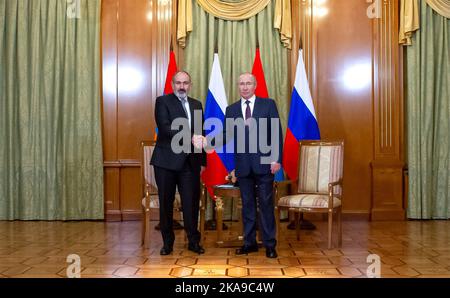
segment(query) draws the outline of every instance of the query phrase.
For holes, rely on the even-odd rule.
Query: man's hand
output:
[[[208,143],[207,138],[201,135],[193,135],[192,139],[192,143],[196,149],[203,149],[206,153],[210,154],[210,153],[214,152],[214,148],[210,146],[208,146]]]
[[[271,173],[274,174],[280,170],[281,168],[281,164],[276,162],[272,162],[271,165]]]
[[[231,172],[226,176],[225,177],[226,180],[234,184],[235,182],[236,184],[237,178],[235,175],[235,170],[234,170]]]
[[[192,140],[192,144],[193,144],[195,148],[200,149],[204,148],[206,146],[207,142],[205,137],[201,135],[193,135]]]
[[[206,168],[205,166],[201,166],[200,176],[201,175],[202,175]]]

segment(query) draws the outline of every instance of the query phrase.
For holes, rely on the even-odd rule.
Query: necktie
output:
[[[186,117],[188,117],[188,113],[185,105],[186,101],[186,98],[180,98],[182,105],[184,111],[186,115]]]
[[[250,101],[248,100],[245,101],[245,102],[247,106],[246,108],[245,115],[245,121],[247,122],[248,119],[252,117],[251,116]]]

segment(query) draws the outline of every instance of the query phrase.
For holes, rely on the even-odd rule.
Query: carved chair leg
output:
[[[333,218],[333,211],[329,211],[328,214],[328,249],[331,249],[332,247],[332,236]]]
[[[342,245],[342,209],[340,206],[337,211],[337,215],[338,233],[338,246],[341,247]]]
[[[296,211],[294,214],[295,225],[296,233],[296,237],[299,242],[300,239],[300,231],[299,216],[299,212]]]

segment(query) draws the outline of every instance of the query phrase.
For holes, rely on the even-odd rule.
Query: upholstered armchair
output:
[[[333,219],[335,214],[337,218],[338,246],[342,245],[342,226],[341,222],[342,202],[343,166],[344,149],[344,145],[343,141],[334,142],[316,141],[301,141],[299,148],[298,179],[287,181],[275,182],[275,201],[277,228],[278,234],[280,236],[280,212],[284,209],[295,213],[295,218],[297,239],[300,240],[299,215],[302,213],[323,213],[328,215],[328,249],[332,249],[332,241]]]
[[[141,160],[142,182],[143,188],[142,211],[142,243],[146,249],[149,247],[150,231],[151,210],[159,210],[159,202],[157,185],[155,179],[154,167],[149,164],[155,147],[155,141],[141,141],[142,156]],[[202,183],[200,202],[200,207],[199,230],[203,240],[204,232],[206,189]],[[181,201],[178,191],[175,196],[174,207],[174,212],[180,212],[182,216]]]

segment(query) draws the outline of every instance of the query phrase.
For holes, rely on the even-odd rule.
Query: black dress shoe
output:
[[[163,247],[162,249],[161,247],[160,254],[161,255],[169,255],[173,250],[173,248],[169,247]]]
[[[258,247],[259,246],[255,245],[257,244],[249,246],[245,245],[240,248],[236,249],[235,253],[236,255],[240,255],[247,254],[252,252],[256,252],[258,251]]]
[[[205,253],[205,249],[198,244],[193,244],[195,245],[190,245],[188,246],[188,250],[192,251],[198,254],[202,254]]]
[[[271,258],[277,258],[277,256],[278,256],[276,251],[275,248],[266,248],[266,257]]]

